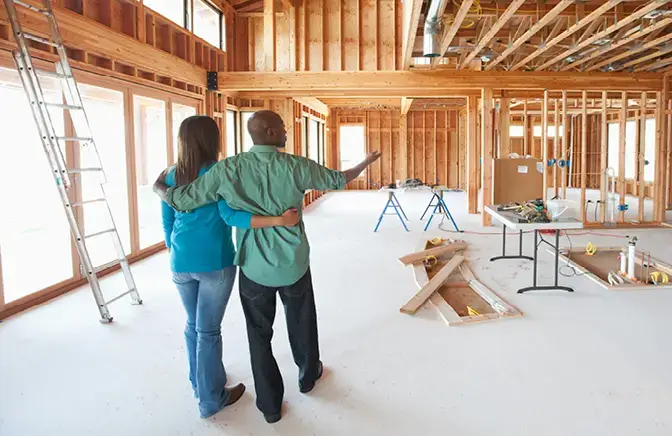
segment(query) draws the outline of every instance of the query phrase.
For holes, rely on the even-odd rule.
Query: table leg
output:
[[[559,237],[560,231],[556,229],[555,242],[555,280],[553,286],[537,286],[537,262],[538,240],[538,230],[535,230],[535,235],[534,242],[535,246],[533,275],[534,273],[533,286],[519,289],[517,293],[521,294],[528,291],[539,290],[563,290],[569,292],[575,292],[572,288],[558,285],[559,273]]]
[[[503,224],[502,243],[502,255],[491,258],[490,261],[494,261],[504,259],[516,259],[535,260],[531,257],[522,255],[522,234],[523,236],[522,230],[520,231],[519,250],[519,255],[509,256],[506,255],[506,225]]]

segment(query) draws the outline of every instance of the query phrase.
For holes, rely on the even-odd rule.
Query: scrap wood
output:
[[[459,267],[461,274],[468,283],[470,288],[472,289],[494,309],[503,316],[522,316],[522,313],[517,309],[509,304],[498,296],[476,278],[473,272],[466,263],[462,263]]]
[[[443,284],[453,272],[456,269],[462,264],[464,257],[460,255],[455,255],[445,266],[414,295],[405,305],[400,308],[401,313],[415,314],[418,310]]]
[[[427,257],[433,256],[438,257],[448,253],[461,251],[467,249],[467,243],[463,241],[457,241],[448,244],[435,247],[401,257],[399,260],[405,265],[409,265],[424,262]]]

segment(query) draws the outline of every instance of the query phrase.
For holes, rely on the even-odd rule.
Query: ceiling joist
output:
[[[430,68],[435,68],[438,63],[438,60],[444,56],[453,39],[462,25],[463,22],[474,0],[464,0],[455,16],[451,25],[443,36],[440,46],[440,51],[439,49],[440,57],[432,59]]]
[[[640,19],[644,16],[658,8],[664,6],[667,2],[667,0],[653,0],[652,2],[644,6],[636,12],[626,18],[618,21],[610,26],[606,29],[593,35],[593,36],[566,50],[544,63],[536,69],[538,71],[543,70],[553,65],[562,60],[566,59],[573,54],[585,48],[598,40],[606,37],[612,33],[635,21]]]
[[[404,5],[403,28],[402,43],[403,69],[406,70],[409,68],[411,60],[413,47],[417,33],[421,10],[423,4],[423,0],[407,0]]]

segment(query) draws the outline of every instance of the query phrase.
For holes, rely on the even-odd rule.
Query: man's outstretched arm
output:
[[[379,151],[375,151],[366,155],[364,160],[354,167],[344,171],[343,172],[346,178],[346,183],[350,182],[357,178],[361,173],[361,172],[378,159],[383,154]]]

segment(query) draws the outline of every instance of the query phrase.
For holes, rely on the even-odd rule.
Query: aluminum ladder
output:
[[[87,277],[103,323],[110,323],[113,319],[108,309],[109,304],[129,294],[134,304],[142,303],[122,245],[104,189],[107,180],[75,79],[71,70],[53,11],[51,0],[41,0],[42,7],[37,7],[20,0],[4,0],[17,48],[12,54],[29,102],[45,153],[48,159],[57,188],[81,262],[82,273]],[[86,235],[79,227],[74,210],[92,202],[103,204],[112,227]],[[120,265],[126,284],[126,291],[106,301],[101,288],[98,275],[102,270],[116,265]],[[27,40],[35,41],[55,48],[60,59],[54,63],[56,72],[34,68]],[[28,9],[42,16],[48,23],[52,35],[46,38],[22,31],[17,12],[16,6]],[[116,252],[116,260],[97,266],[93,265],[87,246],[88,241],[105,235],[110,236]],[[94,176],[100,186],[101,197],[71,202],[68,195],[69,190],[72,186],[71,178],[79,177],[84,181],[86,174]],[[81,168],[68,168],[63,153],[63,146],[68,142],[80,144],[81,150],[88,151],[97,163],[93,167]],[[49,111],[50,107],[60,108],[69,113],[75,132],[74,136],[57,136]],[[46,103],[40,81],[41,76],[59,80],[66,103]]]

